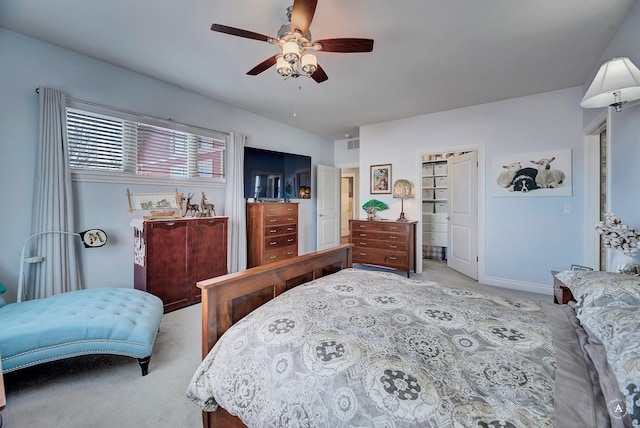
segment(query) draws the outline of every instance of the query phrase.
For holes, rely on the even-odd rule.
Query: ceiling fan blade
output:
[[[320,50],[325,52],[346,53],[371,52],[373,49],[374,40],[370,39],[356,38],[336,38],[334,39],[315,40],[312,45],[319,44],[322,46]]]
[[[301,35],[305,36],[307,33],[311,24],[315,11],[317,3],[317,0],[294,0],[291,15],[291,32],[299,31]]]
[[[318,83],[321,83],[327,80],[328,78],[327,74],[325,72],[319,64],[318,63],[316,71],[310,76]]]
[[[272,40],[272,37],[250,31],[228,26],[214,23],[211,27],[211,30],[214,31],[236,36],[262,41],[269,42]]]
[[[277,60],[276,59],[277,55],[268,58],[259,64],[254,67],[254,68],[250,70],[245,74],[254,76],[259,74],[265,71],[271,67],[276,64]]]

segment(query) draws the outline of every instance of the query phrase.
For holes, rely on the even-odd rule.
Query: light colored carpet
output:
[[[88,428],[117,427],[189,428],[202,426],[201,409],[187,399],[185,394],[188,383],[200,362],[201,306],[197,304],[164,315],[154,347],[148,375],[143,377],[136,359],[127,357],[106,355],[81,357],[49,363],[6,374],[5,379],[7,406],[2,412],[5,428],[42,427]]]
[[[49,363],[5,375],[7,406],[2,412],[5,428],[44,427],[87,428],[118,427],[189,428],[202,426],[201,410],[185,397],[187,386],[201,359],[200,354],[201,327],[200,316],[201,306],[197,304],[164,315],[155,344],[148,375],[142,378],[137,360],[118,356],[88,356]],[[481,285],[467,277],[447,268],[446,263],[424,260],[424,271],[421,275],[412,274],[411,278],[437,281],[461,288],[493,294],[550,301],[551,297]],[[374,267],[358,266],[363,269],[379,269]]]

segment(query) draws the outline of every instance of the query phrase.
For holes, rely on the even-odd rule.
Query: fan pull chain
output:
[[[295,91],[295,87],[294,89],[294,110],[293,117],[296,118],[297,116],[297,102],[298,96],[297,98]],[[298,90],[302,90],[302,87],[300,86],[297,87]]]

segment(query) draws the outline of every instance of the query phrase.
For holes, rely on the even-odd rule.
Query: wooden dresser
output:
[[[274,262],[297,256],[298,252],[298,203],[271,202],[247,203],[247,267],[249,268]]]
[[[228,217],[213,217],[211,218],[198,218],[143,221],[142,230],[134,229],[134,287],[160,297],[167,312],[197,303],[201,300],[200,289],[195,286],[195,282],[227,274],[227,251]]]
[[[384,266],[407,272],[409,278],[411,270],[415,271],[415,262],[416,222],[377,221],[359,220],[350,220],[350,242],[354,244],[353,257],[353,263],[358,263]]]

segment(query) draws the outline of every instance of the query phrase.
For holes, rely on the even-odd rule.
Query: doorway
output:
[[[425,154],[420,157],[421,167],[422,243],[423,259],[446,260],[448,267],[476,280],[478,279],[479,223],[479,191],[481,181],[478,166],[478,150],[468,150],[455,152],[440,152]]]
[[[602,241],[595,229],[594,225],[603,218],[609,207],[607,198],[609,170],[610,166],[608,161],[609,149],[609,137],[607,132],[608,112],[604,112],[595,118],[593,122],[585,128],[584,160],[585,168],[584,188],[589,190],[584,193],[584,216],[583,231],[584,239],[582,264],[597,270],[607,270],[607,251],[603,246]]]
[[[357,215],[359,202],[358,193],[358,182],[359,168],[343,168],[341,171],[341,220],[341,243],[349,243],[349,219],[359,218]]]

